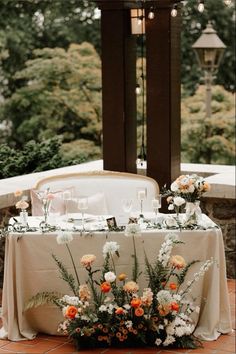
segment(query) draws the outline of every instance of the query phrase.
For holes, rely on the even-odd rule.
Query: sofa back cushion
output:
[[[107,213],[116,216],[122,214],[122,200],[129,198],[133,200],[133,210],[140,211],[140,203],[137,198],[137,188],[146,188],[147,192],[147,197],[143,202],[143,211],[152,211],[151,201],[159,192],[159,187],[157,183],[154,179],[148,177],[135,174],[109,171],[95,171],[90,172],[72,173],[49,177],[44,178],[38,181],[35,187],[37,189],[44,190],[48,188],[53,192],[67,189],[73,187],[77,196],[81,195],[91,197],[99,193],[104,195],[103,205],[104,209],[107,209]]]

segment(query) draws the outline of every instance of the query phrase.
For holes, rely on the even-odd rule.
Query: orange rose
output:
[[[141,303],[142,303],[141,299],[137,298],[133,298],[131,301],[131,307],[136,308],[140,307]]]
[[[143,316],[144,312],[144,311],[141,307],[137,307],[135,310],[135,316],[139,317]]]
[[[65,312],[65,316],[71,319],[75,318],[75,317],[78,312],[77,308],[74,306],[68,306]]]
[[[170,283],[169,284],[169,288],[172,290],[176,290],[177,288],[177,287],[176,283],[172,282]]]
[[[115,312],[117,315],[125,314],[124,313],[124,309],[121,307],[120,307],[116,309]]]
[[[127,277],[128,276],[124,273],[121,273],[121,275],[120,273],[118,277],[119,281],[124,281]]]
[[[100,286],[102,292],[105,293],[109,292],[111,288],[111,286],[109,282],[103,282]]]
[[[179,310],[179,304],[175,302],[173,302],[172,301],[171,306],[172,311],[174,311],[178,312]]]

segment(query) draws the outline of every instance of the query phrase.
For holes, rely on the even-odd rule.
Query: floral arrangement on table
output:
[[[15,205],[16,209],[20,209],[20,218],[21,222],[25,227],[27,224],[28,214],[26,210],[29,206],[29,204],[27,201],[27,196],[24,196],[22,191],[20,190],[16,190],[14,194],[14,195],[16,198],[20,198],[16,203]]]
[[[210,191],[211,185],[202,177],[194,174],[192,175],[181,175],[171,184],[170,189],[167,189],[165,185],[162,192],[162,196],[167,196],[168,210],[175,210],[177,215],[183,210],[184,206],[186,210],[186,216],[188,221],[196,222],[197,217],[200,217],[201,213],[200,204],[200,199],[204,193]]]
[[[138,263],[135,246],[135,237],[140,234],[139,226],[131,225],[126,231],[126,235],[133,238],[134,253],[133,276],[130,280],[125,273],[120,274],[116,273],[115,259],[119,257],[120,247],[117,242],[107,241],[103,247],[104,264],[101,270],[93,268],[96,263],[96,256],[92,254],[86,254],[81,257],[80,263],[89,276],[86,283],[81,284],[69,245],[73,238],[72,234],[60,232],[57,238],[57,242],[67,247],[73,265],[74,275],[70,274],[59,259],[54,254],[53,257],[59,268],[61,278],[67,282],[71,291],[70,295],[61,296],[53,292],[38,293],[29,300],[26,309],[40,305],[51,301],[60,308],[65,320],[59,325],[59,331],[73,339],[77,348],[88,348],[118,346],[173,346],[181,348],[195,348],[202,345],[193,333],[195,327],[191,315],[199,312],[199,307],[194,305],[194,301],[191,296],[192,285],[206,272],[213,262],[209,260],[201,265],[199,271],[195,273],[193,279],[184,284],[185,277],[190,267],[198,261],[187,263],[181,255],[171,255],[173,248],[176,244],[182,243],[177,235],[173,233],[168,233],[160,249],[154,264],[150,263],[145,253],[147,279],[148,285],[141,291],[138,280],[140,274],[137,269]]]

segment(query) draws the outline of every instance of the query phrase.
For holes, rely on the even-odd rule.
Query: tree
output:
[[[96,5],[94,1],[89,0],[1,0],[0,13],[0,92],[4,97],[8,97],[17,88],[20,83],[14,80],[14,73],[22,69],[26,61],[32,58],[33,50],[37,48],[52,47],[59,47],[67,49],[71,43],[81,43],[85,41],[93,43],[97,50],[100,50],[100,32],[99,27],[100,23],[95,11]]]
[[[195,54],[192,48],[193,43],[200,37],[202,30],[206,28],[208,21],[211,21],[213,26],[221,40],[224,42],[227,47],[222,61],[218,71],[215,83],[219,85],[223,85],[225,89],[234,92],[236,83],[234,70],[235,66],[235,23],[234,6],[230,7],[225,6],[222,0],[209,0],[205,1],[205,10],[201,15],[197,9],[197,4],[196,0],[188,0],[183,7],[182,14],[182,38],[181,36],[182,67],[181,78],[186,94],[193,94],[195,91],[200,81],[201,76],[203,75],[198,65]]]
[[[67,142],[78,139],[84,139],[93,140],[96,145],[101,145],[101,69],[100,58],[91,44],[87,43],[78,44],[71,44],[66,52],[63,48],[47,48],[34,50],[34,58],[26,62],[26,68],[20,71],[15,74],[15,80],[21,81],[21,87],[16,89],[14,93],[7,99],[3,103],[0,112],[0,119],[4,120],[6,117],[12,124],[12,130],[11,135],[8,140],[10,144],[20,147],[24,145],[26,141],[33,140],[38,141],[51,138],[57,135],[61,136],[63,142]]]
[[[182,162],[216,164],[235,164],[235,112],[234,105],[235,99],[234,95],[226,91],[223,87],[217,86],[213,87],[212,98],[212,118],[205,118],[205,86],[200,86],[194,96],[185,98],[182,101],[182,125],[181,134],[182,140],[181,144],[182,148]]]

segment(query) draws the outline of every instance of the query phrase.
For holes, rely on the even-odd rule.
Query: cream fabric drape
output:
[[[52,233],[47,234],[27,233],[21,237],[17,234],[9,235],[6,241],[5,268],[3,292],[3,327],[0,334],[2,338],[7,338],[14,341],[34,338],[38,332],[50,334],[57,334],[57,326],[63,319],[59,309],[51,305],[39,307],[25,312],[24,307],[28,299],[37,292],[48,291],[57,291],[63,294],[70,294],[66,283],[60,279],[57,267],[51,255],[53,253],[73,272],[71,262],[65,245],[57,245],[56,234]],[[186,281],[190,279],[204,261],[213,257],[216,262],[205,275],[194,285],[193,294],[200,306],[199,318],[195,317],[196,325],[195,335],[202,339],[209,340],[215,340],[222,333],[227,333],[231,331],[230,312],[226,276],[224,248],[221,230],[217,229],[212,229],[204,231],[181,231],[183,232],[161,230],[143,231],[141,237],[136,237],[136,247],[140,266],[143,272],[138,283],[145,287],[144,249],[151,261],[155,259],[166,234],[172,232],[178,233],[185,245],[180,244],[175,247],[172,253],[182,255],[187,261],[200,260],[201,263],[194,264],[187,277]],[[91,236],[81,236],[77,233],[70,244],[70,248],[77,266],[81,282],[85,281],[86,271],[80,267],[80,258],[85,254],[95,254],[97,258],[94,266],[101,269],[103,263],[102,248],[106,241],[117,241],[120,246],[120,257],[115,259],[117,274],[124,271],[131,279],[133,246],[131,238],[127,237],[122,233],[95,233]]]

